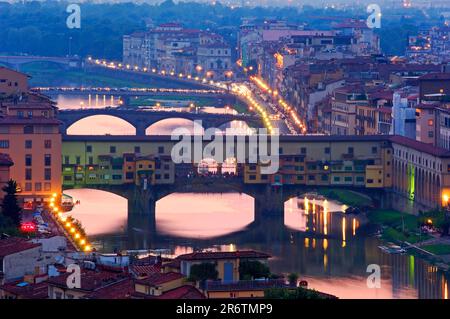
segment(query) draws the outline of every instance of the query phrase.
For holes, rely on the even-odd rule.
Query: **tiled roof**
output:
[[[48,283],[44,281],[45,282],[37,283],[38,284],[25,283],[21,281],[17,281],[0,286],[0,290],[13,294],[17,296],[22,299],[44,299],[48,298]]]
[[[391,136],[390,138],[391,142],[412,148],[418,151],[440,157],[450,157],[450,152],[449,150],[438,147],[433,146],[432,144],[428,144],[402,136],[401,136],[395,135],[397,136]]]
[[[155,273],[160,273],[161,271],[161,264],[156,264],[152,265],[132,265],[130,268],[131,272],[138,276],[144,276],[142,275],[148,276]]]
[[[143,279],[136,280],[137,283],[140,283],[146,285],[156,286],[172,281],[180,279],[184,277],[181,273],[171,272],[167,272],[169,273],[154,273]]]
[[[203,299],[207,298],[195,287],[190,285],[185,285],[174,289],[167,291],[160,296],[157,297],[157,299]]]
[[[11,237],[13,238],[1,239],[0,240],[0,257],[4,257],[13,254],[35,248],[41,246],[41,244],[33,243],[30,242],[25,239],[21,238]]]
[[[100,288],[89,294],[83,297],[89,299],[129,299],[134,290],[134,281],[130,278],[126,278],[105,287]]]
[[[93,291],[99,289],[103,287],[109,286],[130,276],[128,274],[108,271],[104,271],[92,270],[83,269],[81,273],[81,288],[78,290],[85,291]],[[48,284],[60,287],[66,287],[66,281],[70,273],[66,273],[56,277],[52,277],[48,280]]]
[[[246,251],[224,252],[196,252],[188,254],[181,255],[177,257],[177,259],[184,260],[199,260],[222,259],[226,259],[249,258],[268,258],[272,257],[268,254],[255,251],[250,250]]]

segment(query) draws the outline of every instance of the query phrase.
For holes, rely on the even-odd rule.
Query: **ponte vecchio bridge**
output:
[[[280,136],[276,151],[272,148],[272,155],[279,154],[278,169],[275,173],[263,174],[263,163],[250,160],[252,151],[261,151],[261,144],[253,144],[249,136],[217,136],[195,141],[195,137],[190,136],[180,148],[180,139],[172,140],[170,136],[76,136],[68,135],[63,137],[63,185],[65,189],[76,188],[92,188],[106,190],[120,195],[128,199],[130,212],[147,214],[154,218],[156,201],[174,192],[238,192],[250,195],[255,201],[255,216],[284,216],[284,202],[294,196],[322,188],[343,188],[368,194],[381,206],[389,207],[392,203],[392,195],[398,195],[425,209],[440,206],[444,195],[450,191],[450,151],[433,148],[423,143],[396,136]],[[206,172],[209,168],[205,156],[195,159],[194,150],[200,146],[201,150],[209,154],[222,153],[223,162],[216,162],[213,173]],[[238,154],[241,146],[245,152],[242,162],[235,164],[235,170],[232,174],[224,173],[228,157]],[[193,159],[182,163],[174,163],[171,150],[181,150]],[[258,136],[259,141],[267,140],[269,149],[276,143],[277,138]],[[233,140],[235,144],[216,144],[215,149],[211,143],[226,138]]]

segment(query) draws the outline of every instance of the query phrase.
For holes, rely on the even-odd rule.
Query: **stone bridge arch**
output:
[[[246,122],[250,126],[258,121],[255,117],[239,115],[219,114],[198,113],[180,112],[152,111],[147,111],[128,109],[103,108],[105,109],[85,109],[60,111],[58,114],[58,118],[63,124],[61,132],[65,135],[67,135],[67,129],[75,123],[85,118],[98,115],[104,115],[111,116],[122,119],[132,125],[136,130],[136,136],[145,136],[146,130],[153,125],[161,121],[173,118],[178,118],[193,121],[198,120],[202,120],[202,125],[204,129],[213,128],[218,128],[225,124],[236,120],[240,120]]]
[[[129,121],[130,120],[126,117],[114,114],[114,115],[106,113],[102,114],[79,114],[72,116],[69,118],[63,118],[59,117],[59,119],[62,123],[61,131],[63,135],[68,135],[68,132],[69,128],[86,119],[93,118],[99,116],[105,116],[121,120],[133,127],[135,131],[134,134],[137,135],[137,128],[133,122]]]

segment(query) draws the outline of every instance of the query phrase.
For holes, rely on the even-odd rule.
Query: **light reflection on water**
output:
[[[204,194],[178,193],[167,196],[157,203],[156,222],[156,230],[146,229],[145,217],[132,215],[127,228],[127,207],[125,199],[114,195],[95,190],[78,189],[64,191],[82,203],[74,208],[73,217],[80,219],[97,248],[106,251],[117,249],[154,249],[169,248],[174,256],[202,249],[221,251],[232,251],[238,249],[253,249],[266,252],[274,256],[270,261],[271,270],[276,273],[298,273],[301,279],[306,279],[310,287],[345,298],[443,298],[448,295],[447,278],[423,260],[407,255],[389,255],[381,252],[379,239],[367,236],[367,231],[359,219],[339,212],[340,205],[329,201],[327,209],[317,206],[306,215],[302,205],[303,199],[292,199],[286,203],[284,225],[269,220],[256,225],[253,221],[253,199],[245,195],[235,194]],[[366,269],[369,264],[380,264],[382,280],[380,289],[369,289],[366,284],[367,276]]]

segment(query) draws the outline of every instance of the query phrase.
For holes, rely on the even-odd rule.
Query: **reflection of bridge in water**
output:
[[[290,199],[296,197],[301,197],[306,193],[313,192],[320,190],[321,186],[292,185],[274,186],[270,184],[246,184],[241,176],[216,176],[177,177],[172,184],[153,185],[146,189],[131,184],[117,185],[96,185],[92,184],[86,187],[105,191],[113,193],[127,199],[129,219],[137,219],[145,225],[145,229],[154,230],[156,226],[156,205],[157,201],[171,194],[178,193],[207,193],[212,194],[217,193],[221,194],[226,193],[237,193],[249,195],[254,201],[254,221],[249,227],[253,229],[258,229],[266,219],[270,219],[272,223],[281,226],[283,225],[285,210],[285,203]],[[372,190],[368,192],[360,188],[353,188],[349,187],[348,190],[354,190],[369,195],[379,203],[385,200],[385,193],[381,190]]]
[[[90,109],[63,110],[59,111],[57,117],[62,123],[61,133],[66,136],[68,128],[75,123],[85,118],[100,115],[107,115],[121,119],[132,125],[136,130],[136,136],[145,136],[147,128],[160,121],[173,118],[190,120],[191,121],[201,120],[203,129],[214,128],[219,128],[228,123],[235,121],[241,121],[246,123],[250,127],[262,127],[260,117],[249,115],[201,113],[191,112],[161,111],[122,108],[94,108]]]

